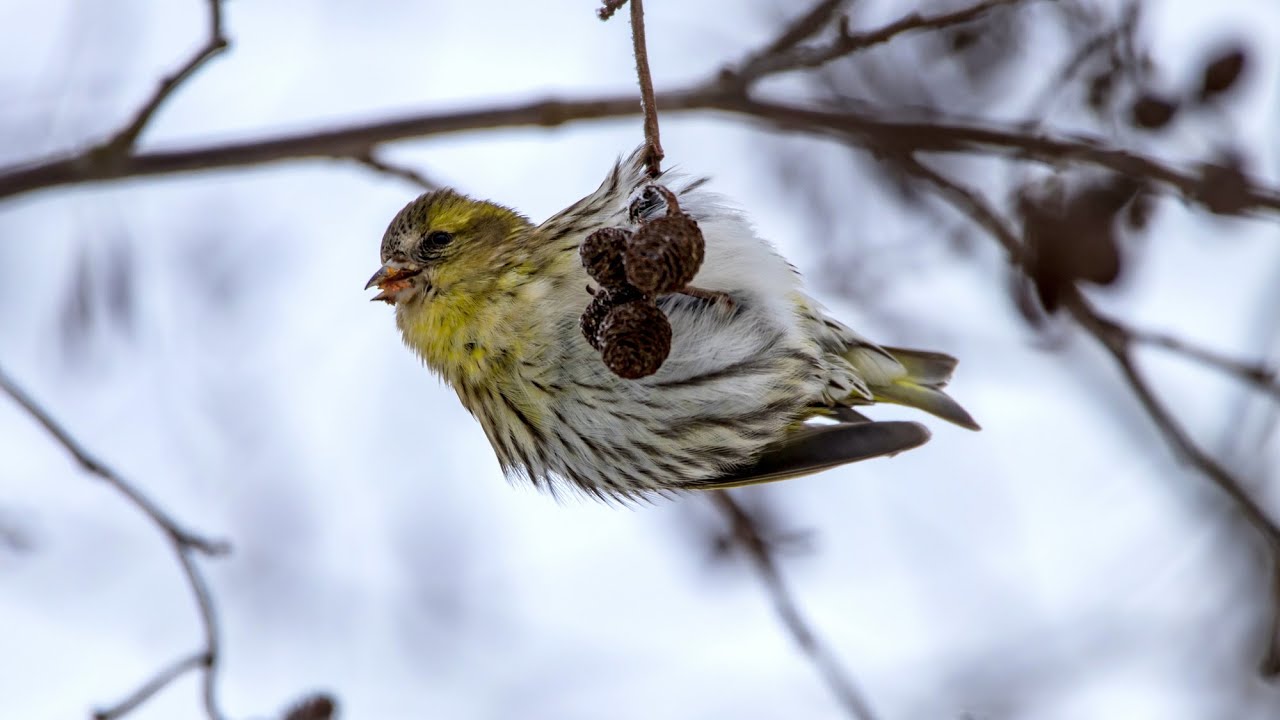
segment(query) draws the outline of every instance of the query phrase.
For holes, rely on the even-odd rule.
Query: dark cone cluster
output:
[[[580,328],[584,336],[614,374],[627,379],[636,379],[655,374],[670,353],[672,335],[671,323],[655,303],[656,297],[684,290],[697,273],[705,257],[705,243],[697,223],[681,210],[674,194],[661,185],[650,185],[642,194],[655,209],[665,199],[667,211],[664,216],[641,221],[635,231],[619,227],[604,228],[589,234],[580,247],[581,261],[589,276],[599,284],[593,299],[580,318]]]

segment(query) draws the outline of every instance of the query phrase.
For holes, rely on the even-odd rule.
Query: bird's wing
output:
[[[733,471],[719,478],[697,485],[695,489],[722,489],[789,479],[818,472],[845,464],[898,453],[924,444],[931,437],[928,429],[919,423],[902,421],[862,422],[855,421],[828,425],[807,425],[766,450],[753,464]]]

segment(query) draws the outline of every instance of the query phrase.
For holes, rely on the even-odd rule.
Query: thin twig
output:
[[[1280,400],[1280,368],[1269,367],[1264,363],[1252,363],[1233,358],[1215,350],[1199,346],[1173,335],[1124,326],[1124,332],[1132,342],[1158,347],[1194,360],[1217,369],[1235,377],[1276,400]],[[1107,319],[1113,325],[1121,325],[1113,319]]]
[[[1141,341],[1126,328],[1109,320],[1098,313],[1078,291],[1068,292],[1063,305],[1078,324],[1106,349],[1116,363],[1133,393],[1175,454],[1190,464],[1232,500],[1238,512],[1258,533],[1266,546],[1271,575],[1272,612],[1271,629],[1260,671],[1266,677],[1280,676],[1280,528],[1245,487],[1244,483],[1220,463],[1199,447],[1155,393],[1132,360],[1132,345]],[[945,198],[987,231],[1009,251],[1014,265],[1018,267],[1022,244],[1011,224],[1005,220],[977,193],[912,159],[902,164],[910,171],[933,184]]]
[[[207,39],[174,74],[165,77],[154,93],[135,115],[132,121],[118,132],[102,146],[103,150],[118,156],[126,155],[131,152],[138,139],[158,110],[175,91],[207,62],[227,48],[229,44],[223,33],[222,11],[221,0],[207,0],[209,12],[209,27]]]
[[[359,155],[351,156],[353,160],[375,171],[405,180],[427,191],[439,189],[441,185],[433,181],[417,170],[385,160],[372,152],[368,152]]]
[[[820,0],[815,6],[788,25],[769,43],[759,52],[754,55],[752,59],[758,59],[783,53],[820,32],[848,2],[848,0]],[[752,66],[752,61],[748,60],[743,66]]]
[[[204,636],[204,647],[192,656],[162,669],[121,702],[107,709],[96,712],[96,717],[114,720],[124,715],[187,671],[202,668],[202,692],[205,709],[210,720],[222,720],[216,697],[216,674],[219,655],[219,638],[217,618],[206,582],[192,556],[196,553],[213,556],[229,553],[229,545],[223,541],[207,539],[183,529],[155,503],[121,476],[92,455],[49,413],[0,369],[0,388],[48,432],[76,461],[84,470],[100,478],[122,495],[162,531],[172,548],[194,597]],[[199,658],[200,662],[193,662],[191,658]]]
[[[913,12],[877,29],[865,32],[851,32],[843,26],[836,40],[823,45],[790,48],[786,46],[779,47],[776,39],[762,52],[755,55],[736,74],[739,81],[749,82],[767,75],[819,67],[838,59],[893,40],[899,36],[910,32],[937,31],[970,22],[997,8],[1028,0],[984,0],[969,7],[950,12],[926,16]],[[815,12],[825,10],[823,6],[833,3],[820,3]],[[778,39],[787,38],[786,31]]]
[[[645,160],[649,176],[656,179],[661,173],[661,162],[665,155],[660,141],[657,106],[649,64],[647,51],[642,0],[631,0],[630,11],[634,53],[638,80],[641,92],[641,101],[644,118],[644,131],[646,147]]]
[[[143,704],[161,690],[186,673],[205,666],[208,661],[208,654],[202,650],[181,658],[159,671],[130,695],[109,709],[93,712],[93,720],[115,720],[126,715]]]
[[[972,220],[985,229],[997,240],[1006,251],[1010,263],[1016,266],[1021,264],[1024,258],[1023,244],[1016,231],[1000,217],[999,213],[978,193],[956,182],[921,162],[911,154],[901,155],[893,158],[906,171],[932,184],[940,194]]]
[[[1230,472],[1200,448],[1159,399],[1133,363],[1131,350],[1134,339],[1123,326],[1114,323],[1100,314],[1078,293],[1071,293],[1064,305],[1076,321],[1107,349],[1116,361],[1139,401],[1175,451],[1217,485],[1236,502],[1245,517],[1263,536],[1273,551],[1280,555],[1280,529]]]
[[[1133,338],[1121,327],[1104,318],[1078,293],[1072,293],[1064,305],[1078,323],[1099,341],[1110,353],[1139,401],[1174,451],[1216,485],[1233,500],[1237,509],[1248,523],[1261,535],[1266,547],[1270,567],[1271,623],[1266,649],[1258,671],[1265,677],[1280,676],[1280,527],[1247,491],[1239,479],[1197,445],[1155,393],[1133,362],[1131,352]]]
[[[751,560],[769,595],[777,614],[799,648],[814,665],[841,706],[851,718],[858,720],[872,720],[876,717],[861,690],[848,672],[805,619],[786,585],[773,556],[773,551],[758,531],[752,518],[726,490],[710,493],[711,499],[730,522],[733,537]]]
[[[1031,118],[1025,123],[1023,127],[1037,127],[1042,123],[1040,116],[1044,115],[1052,101],[1067,88],[1072,87],[1072,83],[1091,58],[1103,49],[1110,48],[1115,52],[1115,47],[1123,38],[1132,34],[1138,21],[1141,4],[1138,0],[1130,0],[1119,21],[1113,26],[1097,34],[1079,45],[1058,71],[1052,74],[1039,94],[1029,105]]]

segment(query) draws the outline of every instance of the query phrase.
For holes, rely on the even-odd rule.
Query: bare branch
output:
[[[792,47],[821,29],[812,27],[813,22],[799,26],[808,31],[806,36],[791,41],[792,27],[788,29],[768,46],[745,62],[737,73],[730,72],[741,83],[747,84],[768,75],[819,67],[840,58],[891,41],[904,33],[941,30],[972,21],[999,7],[1027,1],[1023,0],[984,0],[965,9],[928,16],[913,12],[877,29],[865,32],[851,32],[842,22],[838,38],[824,45]],[[823,2],[811,12],[812,16],[829,18],[832,12],[823,6],[843,3]],[[801,21],[810,21],[806,15]]]
[[[817,669],[843,709],[854,720],[872,720],[876,717],[855,681],[805,619],[785,583],[775,561],[771,547],[760,534],[752,518],[727,491],[715,491],[710,494],[711,500],[729,521],[734,538],[750,559],[761,579],[774,605],[774,609],[799,648]]]
[[[179,659],[156,673],[152,678],[145,682],[129,696],[107,710],[94,711],[93,716],[94,720],[115,720],[128,714],[143,704],[154,695],[188,672],[205,666],[208,661],[208,654],[202,650]]]
[[[781,33],[764,48],[750,56],[739,64],[741,69],[737,73],[739,80],[759,77],[758,67],[772,57],[780,55],[816,34],[832,21],[836,14],[848,4],[848,0],[821,0],[812,8],[785,27]]]
[[[623,117],[641,112],[633,96],[625,95],[580,101],[547,100],[461,112],[416,115],[402,119],[349,125],[329,130],[284,134],[253,141],[210,145],[181,150],[133,154],[112,162],[101,162],[89,152],[24,167],[0,169],[0,198],[57,186],[163,174],[238,167],[301,159],[359,156],[385,142],[478,130],[527,126],[553,127],[576,121]],[[1168,186],[1190,201],[1204,203],[1216,190],[1215,165],[1205,164],[1193,171],[1179,170],[1156,159],[1109,146],[1103,139],[1084,137],[1056,137],[1032,131],[944,122],[901,122],[882,119],[866,112],[821,110],[751,99],[717,84],[657,95],[655,105],[662,105],[664,114],[719,110],[783,130],[832,137],[874,153],[907,153],[912,152],[1001,154],[1042,162],[1087,165]],[[1243,176],[1236,207],[1243,210],[1280,212],[1280,191]]]
[[[1122,326],[1123,332],[1133,342],[1161,348],[1170,351],[1212,367],[1235,377],[1276,400],[1280,400],[1280,368],[1269,367],[1264,363],[1251,363],[1227,356],[1215,350],[1198,346],[1178,337],[1163,333],[1138,329],[1130,326]],[[1112,325],[1121,326],[1119,322],[1113,319],[1107,319]]]
[[[1175,454],[1190,464],[1231,499],[1243,518],[1254,528],[1264,542],[1271,567],[1272,625],[1267,648],[1260,670],[1267,677],[1280,676],[1280,528],[1234,474],[1200,448],[1155,393],[1131,359],[1133,343],[1143,341],[1124,327],[1100,315],[1078,291],[1068,293],[1063,305],[1080,326],[1105,348],[1116,362],[1131,390]],[[912,172],[935,185],[941,195],[990,233],[1010,252],[1018,267],[1021,244],[1018,233],[977,193],[911,159],[903,164]]]
[[[377,172],[385,174],[402,179],[416,185],[427,192],[441,188],[440,184],[431,180],[423,174],[411,168],[396,164],[381,158],[371,151],[360,155],[350,156],[353,160]]]
[[[661,162],[665,155],[660,142],[657,109],[652,79],[648,60],[642,0],[632,0],[630,9],[634,52],[638,80],[641,92],[641,104],[644,117],[644,131],[646,147],[645,160],[649,176],[656,179],[661,173]]]
[[[1064,304],[1072,316],[1110,352],[1139,401],[1175,452],[1213,482],[1234,501],[1237,509],[1248,523],[1261,535],[1266,547],[1271,568],[1271,624],[1266,650],[1258,671],[1265,677],[1280,676],[1280,528],[1244,487],[1239,479],[1199,447],[1156,395],[1132,361],[1131,349],[1134,338],[1122,327],[1101,316],[1083,297],[1076,293]]]
[[[945,122],[900,122],[881,119],[864,112],[805,108],[773,102],[721,95],[712,100],[716,108],[764,121],[779,129],[833,136],[874,153],[902,154],[921,152],[954,154],[961,153],[990,154],[994,151],[1016,158],[1055,164],[1085,165],[1105,169],[1124,176],[1164,185],[1179,193],[1186,200],[1216,211],[1215,201],[1226,172],[1236,185],[1232,199],[1232,212],[1242,214],[1248,211],[1280,212],[1280,190],[1269,188],[1233,169],[1212,163],[1202,163],[1193,171],[1179,170],[1159,160],[1108,145],[1103,139],[1083,136],[1057,137],[1034,131]]]
[[[207,0],[209,8],[209,27],[207,39],[175,73],[164,78],[152,97],[138,110],[132,121],[102,146],[100,150],[115,156],[123,156],[129,154],[154,115],[165,102],[184,82],[195,74],[204,64],[227,48],[229,44],[223,33],[222,11],[221,0]]]
[[[210,720],[222,720],[216,697],[216,672],[219,655],[218,626],[216,614],[206,582],[194,561],[193,554],[220,555],[230,551],[226,542],[206,539],[183,529],[150,499],[121,476],[93,456],[35,400],[0,370],[0,388],[55,438],[83,469],[105,481],[120,493],[162,531],[172,548],[194,597],[204,634],[204,648],[191,656],[162,669],[121,703],[96,713],[96,717],[112,719],[122,717],[186,672],[198,668],[202,668],[202,690],[204,706]]]
[[[1128,4],[1115,25],[1100,32],[1078,46],[1069,58],[1064,62],[1059,70],[1051,74],[1037,98],[1029,104],[1030,113],[1033,117],[1042,115],[1055,97],[1068,87],[1093,56],[1108,48],[1115,52],[1115,46],[1133,33],[1138,22],[1141,3],[1137,0],[1130,0]],[[1023,127],[1033,127],[1039,124],[1039,120],[1029,119]]]
[[[998,241],[1008,254],[1011,264],[1020,265],[1024,258],[1023,244],[1018,234],[979,193],[954,181],[929,167],[910,154],[894,158],[908,172],[934,185],[940,194],[976,223],[984,228]]]
[[[1217,485],[1235,501],[1244,515],[1255,527],[1275,552],[1280,553],[1280,529],[1243,487],[1242,483],[1220,464],[1196,445],[1187,432],[1158,398],[1132,361],[1131,350],[1134,339],[1125,328],[1102,316],[1077,292],[1064,305],[1076,321],[1107,349],[1116,361],[1135,394],[1148,414],[1177,453]]]

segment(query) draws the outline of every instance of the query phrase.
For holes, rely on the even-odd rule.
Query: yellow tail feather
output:
[[[899,404],[919,409],[966,428],[976,430],[981,428],[967,411],[942,390],[950,379],[957,362],[953,357],[940,353],[891,347],[882,348],[902,365],[907,374],[888,383],[874,383],[869,386],[875,401]]]

